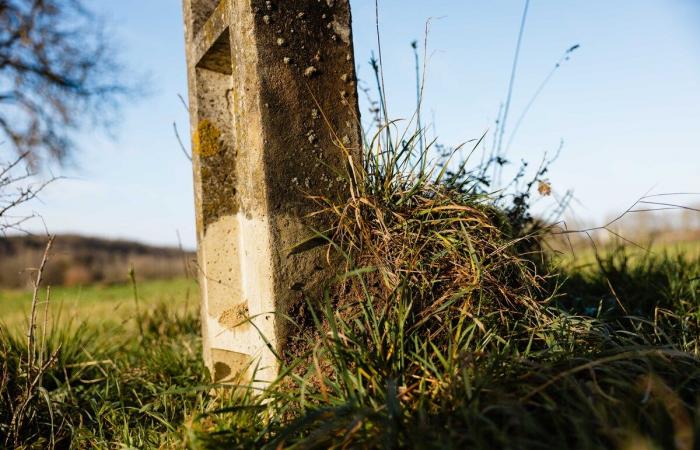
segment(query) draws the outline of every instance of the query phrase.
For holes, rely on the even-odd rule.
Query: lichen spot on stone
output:
[[[309,78],[312,77],[318,73],[318,69],[317,68],[313,66],[308,66],[304,71],[304,76],[309,77]]]
[[[334,31],[341,39],[346,45],[349,45],[351,40],[351,31],[349,27],[345,24],[340,24],[337,20],[333,20],[333,22],[328,25],[332,25]]]
[[[195,154],[201,157],[207,157],[212,156],[220,152],[223,146],[221,137],[222,137],[221,131],[210,121],[207,119],[203,119],[198,125],[193,137],[193,150]]]

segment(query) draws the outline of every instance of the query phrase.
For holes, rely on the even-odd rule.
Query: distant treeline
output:
[[[185,277],[194,267],[194,253],[174,248],[155,247],[135,242],[95,238],[72,235],[60,235],[55,238],[50,259],[43,274],[45,284],[72,286],[99,283],[111,284],[129,281],[129,270],[133,266],[137,280]],[[45,250],[48,238],[44,236],[0,236],[0,288],[21,288],[30,287]]]

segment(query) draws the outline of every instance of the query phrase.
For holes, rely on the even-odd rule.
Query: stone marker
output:
[[[326,260],[326,250],[318,245],[297,245],[314,236],[310,227],[324,229],[323,221],[306,217],[318,207],[306,194],[347,197],[347,186],[338,173],[344,173],[350,156],[359,161],[360,137],[349,0],[184,0],[197,226],[199,275],[202,292],[202,318],[205,361],[216,382],[233,382],[239,374],[263,383],[274,380],[278,369],[277,355],[284,347],[289,325],[282,316],[297,304],[318,295],[332,268]]]

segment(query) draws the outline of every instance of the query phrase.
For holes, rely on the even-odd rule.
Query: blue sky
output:
[[[511,125],[564,51],[574,44],[582,45],[554,77],[527,116],[508,157],[538,162],[544,151],[554,151],[563,138],[566,145],[549,178],[558,193],[573,189],[577,199],[574,214],[595,223],[623,209],[646,192],[700,192],[700,2],[693,0],[532,0],[523,45],[512,105]],[[155,244],[175,244],[179,232],[186,247],[195,246],[191,170],[173,135],[172,123],[176,121],[186,138],[189,120],[176,94],[186,95],[186,76],[181,12],[178,0],[124,0],[93,5],[109,23],[129,76],[148,74],[151,93],[127,106],[112,138],[88,130],[80,136],[79,167],[56,170],[70,179],[59,181],[28,208],[40,214],[51,232],[77,232],[91,235],[134,239]],[[492,128],[500,105],[505,97],[524,0],[380,0],[380,17],[389,107],[393,117],[410,117],[414,107],[414,72],[410,41],[422,39],[426,20],[432,18],[428,43],[430,56],[424,104],[441,142],[451,146],[478,137]],[[352,0],[356,51],[360,79],[371,81],[368,59],[376,44],[373,0]],[[679,198],[679,202],[698,203],[700,196]],[[29,229],[43,229],[37,221]]]

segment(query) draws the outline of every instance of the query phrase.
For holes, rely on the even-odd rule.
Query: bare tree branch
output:
[[[109,47],[103,23],[83,6],[82,0],[0,0],[0,86],[4,87],[0,95],[0,135],[18,154],[26,156],[26,161],[35,166],[48,157],[64,162],[75,149],[74,134],[87,125],[109,125],[122,99],[135,91],[124,83],[120,68],[115,59],[115,52]]]
[[[36,173],[30,169],[27,163],[30,154],[26,151],[7,163],[0,162],[0,235],[10,231],[21,231],[21,226],[34,216],[30,214],[21,216],[10,215],[11,211],[34,199],[49,185],[60,178],[53,176],[43,181],[34,181]]]

